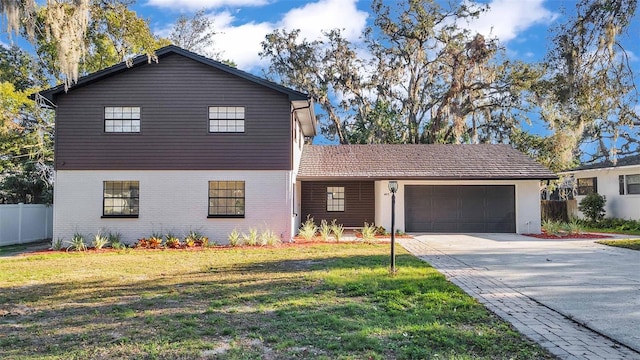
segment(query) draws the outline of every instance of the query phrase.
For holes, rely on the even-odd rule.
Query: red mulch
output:
[[[582,233],[580,234],[557,234],[559,235],[548,234],[544,232],[540,234],[524,234],[522,235],[543,239],[552,239],[556,240],[569,239],[593,239],[612,238],[610,236],[599,234]]]
[[[241,249],[273,248],[284,247],[305,247],[323,244],[326,245],[338,245],[358,243],[362,243],[361,241],[345,240],[338,242],[330,240],[331,241],[322,241],[319,237],[309,240],[296,237],[293,242],[284,242],[275,246],[251,246],[243,245],[239,246],[223,245],[217,245],[209,247],[202,247],[198,246],[194,247],[166,248],[151,249],[141,248],[127,248],[128,251],[144,250],[151,251],[199,251],[210,250]],[[67,251],[71,253],[86,253],[88,254],[97,253],[118,252],[126,249],[120,249],[104,248],[100,249],[88,248],[87,250],[81,251]],[[64,249],[60,250],[44,249],[46,250],[26,251],[18,255],[25,256],[38,255],[65,252],[68,250]],[[384,240],[384,237],[379,238]]]

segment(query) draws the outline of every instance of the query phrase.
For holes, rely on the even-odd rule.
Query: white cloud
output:
[[[302,7],[290,10],[283,18],[278,27],[282,27],[286,29],[300,29],[302,37],[309,39],[314,39],[320,35],[320,30],[339,29],[344,29],[343,35],[349,40],[354,41],[361,35],[366,23],[368,13],[357,9],[356,4],[357,1],[349,0],[323,0],[312,3],[308,3]]]
[[[214,9],[227,6],[239,7],[262,6],[267,4],[269,0],[149,0],[146,5],[148,5],[166,8],[185,10]]]
[[[343,36],[352,41],[357,40],[364,30],[368,13],[357,9],[356,4],[357,0],[318,0],[290,10],[283,15],[282,19],[271,22],[251,22],[237,24],[235,15],[228,11],[224,11],[211,14],[215,29],[218,33],[215,38],[215,50],[224,52],[222,58],[234,61],[240,69],[249,70],[257,66],[264,65],[258,54],[262,49],[260,44],[267,34],[278,28],[283,28],[287,30],[300,29],[302,38],[315,39],[321,35],[321,31],[337,28],[344,29]]]
[[[557,18],[558,14],[554,13],[543,6],[544,0],[492,0],[489,4],[489,10],[481,14],[478,19],[474,19],[469,22],[467,28],[486,36],[497,37],[501,42],[506,43],[518,37],[520,33],[537,24],[549,24]]]

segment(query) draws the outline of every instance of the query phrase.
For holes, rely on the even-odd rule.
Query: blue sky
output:
[[[190,15],[203,8],[213,20],[216,28],[220,33],[217,37],[217,49],[224,51],[224,57],[235,61],[239,68],[254,72],[265,64],[259,59],[260,43],[266,34],[277,28],[294,29],[298,27],[307,38],[316,38],[322,29],[345,28],[344,34],[352,41],[357,42],[363,30],[373,18],[370,12],[370,1],[365,0],[151,0],[139,0],[134,7],[140,16],[150,19],[152,28],[157,34],[167,35],[176,17],[181,14]],[[525,60],[540,60],[546,52],[549,38],[548,28],[564,20],[561,10],[565,8],[571,13],[575,7],[575,1],[565,0],[480,0],[489,4],[490,10],[482,15],[480,19],[469,24],[470,28],[486,35],[498,37],[506,48],[509,57]],[[632,30],[632,38],[625,41],[628,49],[634,54],[639,54],[637,37],[640,33],[637,27]],[[395,4],[397,0],[388,0],[390,4]]]

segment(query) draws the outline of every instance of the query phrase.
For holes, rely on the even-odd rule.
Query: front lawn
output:
[[[627,239],[623,240],[615,240],[597,241],[597,243],[605,245],[636,250],[640,250],[640,239]]]
[[[355,359],[406,359],[427,358],[450,359],[552,359],[551,355],[526,339],[430,267],[399,248],[397,260],[399,271],[395,278],[388,275],[388,245],[342,244],[249,249],[209,249],[197,251],[153,250],[127,250],[98,253],[54,253],[0,259],[0,359],[116,359],[125,358],[148,359],[288,359],[292,358]]]

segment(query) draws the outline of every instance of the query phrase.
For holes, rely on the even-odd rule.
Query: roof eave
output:
[[[579,169],[567,170],[558,172],[558,174],[564,175],[566,174],[570,174],[578,172],[598,171],[605,170],[612,170],[623,169],[625,170],[631,168],[640,168],[640,164],[630,164],[632,165],[612,166],[603,167],[584,169]]]
[[[337,176],[325,175],[319,176],[301,175],[297,176],[297,180],[302,181],[317,181],[340,180],[356,181],[369,180],[373,181],[386,180],[418,180],[441,181],[465,180],[484,181],[497,181],[501,180],[514,181],[537,180],[541,181],[548,180],[557,180],[559,177],[555,175],[538,176],[530,177],[516,176],[494,177],[479,176],[475,177],[455,177],[413,176],[381,176],[377,175],[373,176],[351,176],[341,175]]]

